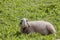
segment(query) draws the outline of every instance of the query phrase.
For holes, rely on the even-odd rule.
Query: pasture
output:
[[[0,0],[0,40],[55,40],[60,39],[60,0]],[[48,35],[42,36],[41,34],[37,33],[31,33],[27,35],[25,34],[20,34],[19,31],[20,33],[20,29],[19,22],[20,24],[20,19],[24,17],[27,18],[30,20],[44,20],[49,22],[53,24],[55,28],[57,33],[56,32],[56,37],[52,35]]]

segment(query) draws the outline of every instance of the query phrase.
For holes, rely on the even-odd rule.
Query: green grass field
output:
[[[0,40],[52,40],[59,39],[60,37],[60,0],[0,0]],[[19,27],[20,20],[21,18],[25,18],[24,17],[29,19],[30,20],[44,20],[49,22],[53,24],[56,30],[56,37],[52,35],[48,35],[44,36],[38,33],[31,33],[27,35],[18,33],[20,32],[20,25]]]

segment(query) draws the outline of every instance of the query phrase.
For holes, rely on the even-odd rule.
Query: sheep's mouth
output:
[[[24,29],[23,27],[23,33],[29,34],[30,32],[26,26]]]
[[[25,27],[22,29],[25,30],[27,28]]]

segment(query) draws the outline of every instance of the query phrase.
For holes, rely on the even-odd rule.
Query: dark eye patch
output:
[[[22,22],[19,23],[22,24]]]
[[[22,24],[23,20],[21,20],[20,24]]]

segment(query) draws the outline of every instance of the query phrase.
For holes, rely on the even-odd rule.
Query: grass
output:
[[[60,0],[0,0],[0,40],[55,40],[57,37],[57,39],[60,38]],[[35,33],[26,35],[24,34],[20,34],[19,31],[20,33],[20,28],[19,24],[20,22],[21,17],[22,18],[25,17],[29,19],[30,20],[43,20],[47,21],[51,23],[55,26],[57,33],[56,34],[57,36],[56,37],[52,35],[49,35],[43,36],[39,34]]]

